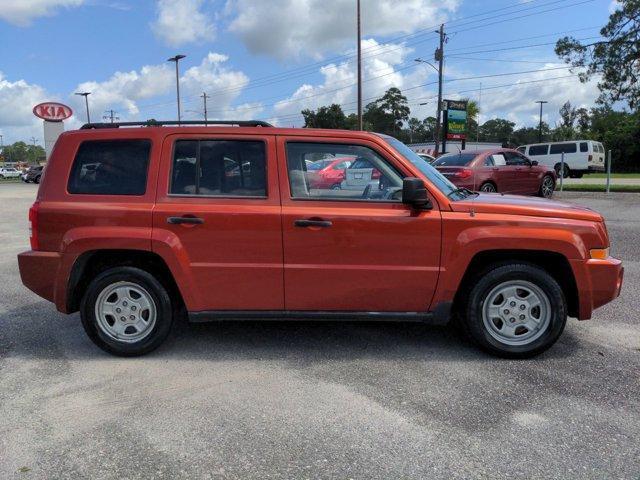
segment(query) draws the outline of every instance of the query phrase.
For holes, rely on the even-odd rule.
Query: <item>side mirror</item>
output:
[[[539,162],[535,160],[532,160],[531,162],[531,166],[538,166]]]
[[[403,204],[408,205],[417,210],[429,210],[433,208],[426,189],[423,180],[414,177],[410,177],[403,180],[402,198]]]

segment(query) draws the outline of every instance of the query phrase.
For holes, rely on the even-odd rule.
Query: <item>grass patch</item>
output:
[[[0,179],[0,184],[7,183],[16,183],[21,181],[21,178],[19,177],[15,177],[17,178],[6,178]]]
[[[610,178],[621,179],[635,179],[640,178],[640,173],[612,173]],[[606,173],[592,173],[587,175],[583,178],[607,178]]]
[[[592,184],[565,184],[562,191],[585,192],[597,192],[606,193],[606,185]],[[617,192],[640,193],[640,185],[610,185],[610,192]],[[556,190],[559,191],[559,185]]]

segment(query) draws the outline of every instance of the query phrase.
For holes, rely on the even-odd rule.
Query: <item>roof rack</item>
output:
[[[272,127],[274,126],[264,121],[252,120],[246,121],[224,120],[194,121],[159,121],[152,119],[142,122],[126,122],[104,123],[88,123],[83,125],[80,129],[104,129],[126,127],[133,127],[137,126],[144,127],[175,126],[181,126],[202,125],[206,126],[229,125],[243,127]]]

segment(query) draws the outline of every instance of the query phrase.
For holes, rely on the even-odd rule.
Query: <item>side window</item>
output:
[[[580,145],[580,152],[584,153],[587,152],[588,152],[588,143],[586,142],[581,142]],[[597,148],[594,150],[597,151]]]
[[[573,153],[577,152],[577,143],[564,143],[562,144],[555,144],[551,145],[550,154]]]
[[[295,199],[344,200],[391,201],[401,201],[403,178],[386,160],[373,150],[363,146],[343,144],[306,143],[290,142],[287,145],[287,160],[291,197]],[[334,157],[350,157],[355,158],[344,171],[341,182],[335,186],[316,181],[315,177],[309,174],[305,159],[311,156],[319,156],[323,154],[329,154]]]
[[[529,155],[531,156],[546,155],[548,154],[549,145],[534,145],[529,147]]]
[[[513,152],[507,152],[505,153],[506,161],[507,165],[512,166],[521,166],[526,165],[530,162],[524,157],[520,155]]]
[[[111,140],[107,141],[86,141],[81,144],[74,160],[67,186],[68,192],[72,194],[113,195],[144,195],[146,188],[151,142],[147,140]]]
[[[516,150],[520,152],[521,153],[525,153],[526,147],[521,146],[520,148],[519,146]]]
[[[487,156],[484,161],[484,166],[494,166],[494,161],[492,156]]]
[[[170,193],[176,195],[195,195],[229,197],[266,197],[266,151],[264,141],[208,140],[180,140],[175,142]]]
[[[494,165],[497,166],[503,166],[507,165],[507,162],[504,154],[500,153],[499,154],[495,154],[491,155],[492,160]]]

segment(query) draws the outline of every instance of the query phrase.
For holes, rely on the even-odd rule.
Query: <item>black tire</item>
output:
[[[144,355],[156,349],[166,338],[170,332],[173,319],[173,312],[171,300],[165,287],[151,274],[143,270],[132,267],[114,267],[103,272],[91,281],[82,299],[80,310],[83,327],[90,339],[99,347],[105,351],[114,355],[128,357]],[[156,317],[155,322],[148,335],[133,344],[117,340],[108,335],[99,325],[96,316],[96,303],[101,292],[109,286],[118,282],[128,282],[141,287],[149,293],[156,310]]]
[[[341,190],[341,185],[342,184],[338,183],[333,185],[329,188],[332,190]]]
[[[555,182],[552,175],[545,175],[542,180],[540,186],[538,193],[538,196],[545,198],[551,198],[555,189]],[[550,193],[546,186],[552,185]]]
[[[39,184],[40,182],[41,177],[40,176],[36,176],[38,177],[35,177],[34,182],[35,184]]]
[[[567,306],[564,294],[560,286],[552,276],[542,269],[534,265],[520,262],[508,264],[498,264],[491,267],[478,276],[469,294],[462,299],[462,323],[465,331],[472,341],[486,351],[499,357],[519,359],[533,357],[549,349],[559,338],[565,327],[567,316]],[[501,342],[492,335],[483,320],[483,312],[484,304],[492,290],[502,284],[513,280],[527,282],[536,286],[545,294],[549,302],[549,322],[540,335],[527,344],[513,345]]]
[[[497,188],[496,185],[491,182],[484,182],[480,187],[479,191],[481,191],[487,193],[493,193],[497,192]]]
[[[570,169],[566,163],[564,165],[564,172],[562,176],[562,178],[569,178],[572,174]],[[561,176],[560,172],[562,165],[561,163],[557,163],[554,168],[559,179],[560,175]]]

